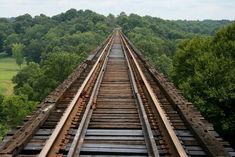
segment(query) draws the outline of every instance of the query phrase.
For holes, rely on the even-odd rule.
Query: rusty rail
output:
[[[77,156],[95,155],[122,156],[128,155],[133,156],[177,156],[181,157],[192,156],[228,156],[235,153],[228,145],[229,153],[225,148],[211,127],[209,123],[202,122],[202,117],[194,107],[182,97],[179,93],[153,66],[149,64],[139,52],[119,30],[115,30],[113,34],[96,50],[96,55],[91,57],[78,68],[68,79],[46,98],[37,112],[18,130],[8,140],[4,142],[0,148],[0,155],[3,156],[15,155],[24,156]],[[39,138],[45,138],[48,140],[42,140]],[[200,128],[199,126],[205,127],[206,129]]]
[[[157,109],[159,116],[161,119],[163,125],[165,129],[164,129],[166,133],[167,133],[169,137],[167,137],[171,140],[173,147],[174,145],[175,151],[174,149],[175,154],[176,156],[176,154],[181,157],[187,157],[187,154],[182,146],[173,129],[170,123],[161,107],[159,102],[154,94],[154,93],[144,74],[139,65],[133,54],[133,53],[130,49],[125,39],[122,36],[122,38],[129,53],[137,68],[143,82],[146,87],[151,98],[154,103],[154,104]]]
[[[41,157],[46,157],[52,147],[53,144],[64,126],[66,122],[66,121],[70,115],[70,114],[75,106],[78,99],[81,95],[83,91],[89,80],[90,80],[96,69],[99,64],[102,63],[101,60],[104,56],[105,57],[107,49],[110,48],[107,46],[109,46],[112,40],[112,38],[110,38],[109,42],[107,44],[102,52],[101,52],[100,56],[91,70],[81,86],[78,90],[75,96],[67,109],[64,114],[60,121],[57,125],[55,129],[49,139],[46,143],[39,155]]]
[[[125,39],[128,43],[130,46],[130,50],[135,53],[135,54],[143,64],[155,81],[161,90],[166,96],[170,102],[174,105],[174,107],[180,115],[189,128],[208,154],[210,156],[231,156],[226,149],[230,147],[228,143],[222,140],[222,142],[218,137],[218,136],[213,127],[212,124],[208,123],[201,114],[195,107],[192,103],[189,102],[182,96],[180,91],[174,87],[174,85],[161,73],[147,60],[145,58],[139,50],[135,48],[135,46],[123,35]],[[232,148],[231,150],[231,154],[233,154],[234,150]]]

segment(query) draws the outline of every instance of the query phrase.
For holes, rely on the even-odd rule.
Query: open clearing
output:
[[[8,57],[4,58],[0,58],[0,94],[7,95],[11,95],[13,93],[13,89],[14,85],[11,80],[14,75],[18,72],[20,68],[19,67],[15,62],[15,59],[13,58]]]

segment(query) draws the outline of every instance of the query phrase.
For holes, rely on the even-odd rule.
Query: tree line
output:
[[[0,134],[4,134],[8,128],[18,125],[27,114],[33,111],[37,103],[46,97],[49,92],[51,91],[69,75],[76,66],[87,57],[88,52],[100,44],[115,27],[121,27],[124,32],[141,52],[183,92],[184,96],[194,103],[206,118],[213,122],[217,130],[228,139],[229,136],[234,138],[235,122],[234,107],[233,107],[235,91],[234,72],[234,54],[235,50],[234,37],[234,23],[227,20],[220,20],[216,21],[212,20],[197,21],[175,20],[164,20],[159,18],[148,16],[141,16],[134,14],[127,15],[123,12],[116,16],[111,14],[104,16],[88,10],[80,10],[70,9],[64,13],[51,17],[42,14],[38,16],[32,17],[28,14],[9,19],[3,18],[0,19],[0,56],[14,56],[19,65],[25,60],[27,66],[23,67],[20,71],[12,80],[15,84],[13,96],[8,97],[0,96]]]

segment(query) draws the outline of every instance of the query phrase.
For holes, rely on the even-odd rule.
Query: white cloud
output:
[[[89,9],[97,12],[103,14],[107,15],[110,13],[117,15],[122,11],[124,11],[129,14],[130,13],[134,13],[142,15],[149,15],[166,19],[195,19],[193,20],[201,19],[229,19],[234,20],[235,10],[235,0],[127,0],[129,1],[123,0],[0,0],[0,17],[8,17],[17,16],[23,14],[28,13],[32,15],[37,15],[41,13],[45,14],[49,16],[55,15],[65,11],[71,8],[80,9]]]

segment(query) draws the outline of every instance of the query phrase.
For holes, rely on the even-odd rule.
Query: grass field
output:
[[[7,58],[0,58],[0,93],[4,95],[11,95],[13,93],[13,89],[14,85],[11,80],[14,75],[18,72],[20,68],[19,67],[15,62],[15,59],[13,58],[9,58],[9,57]]]

